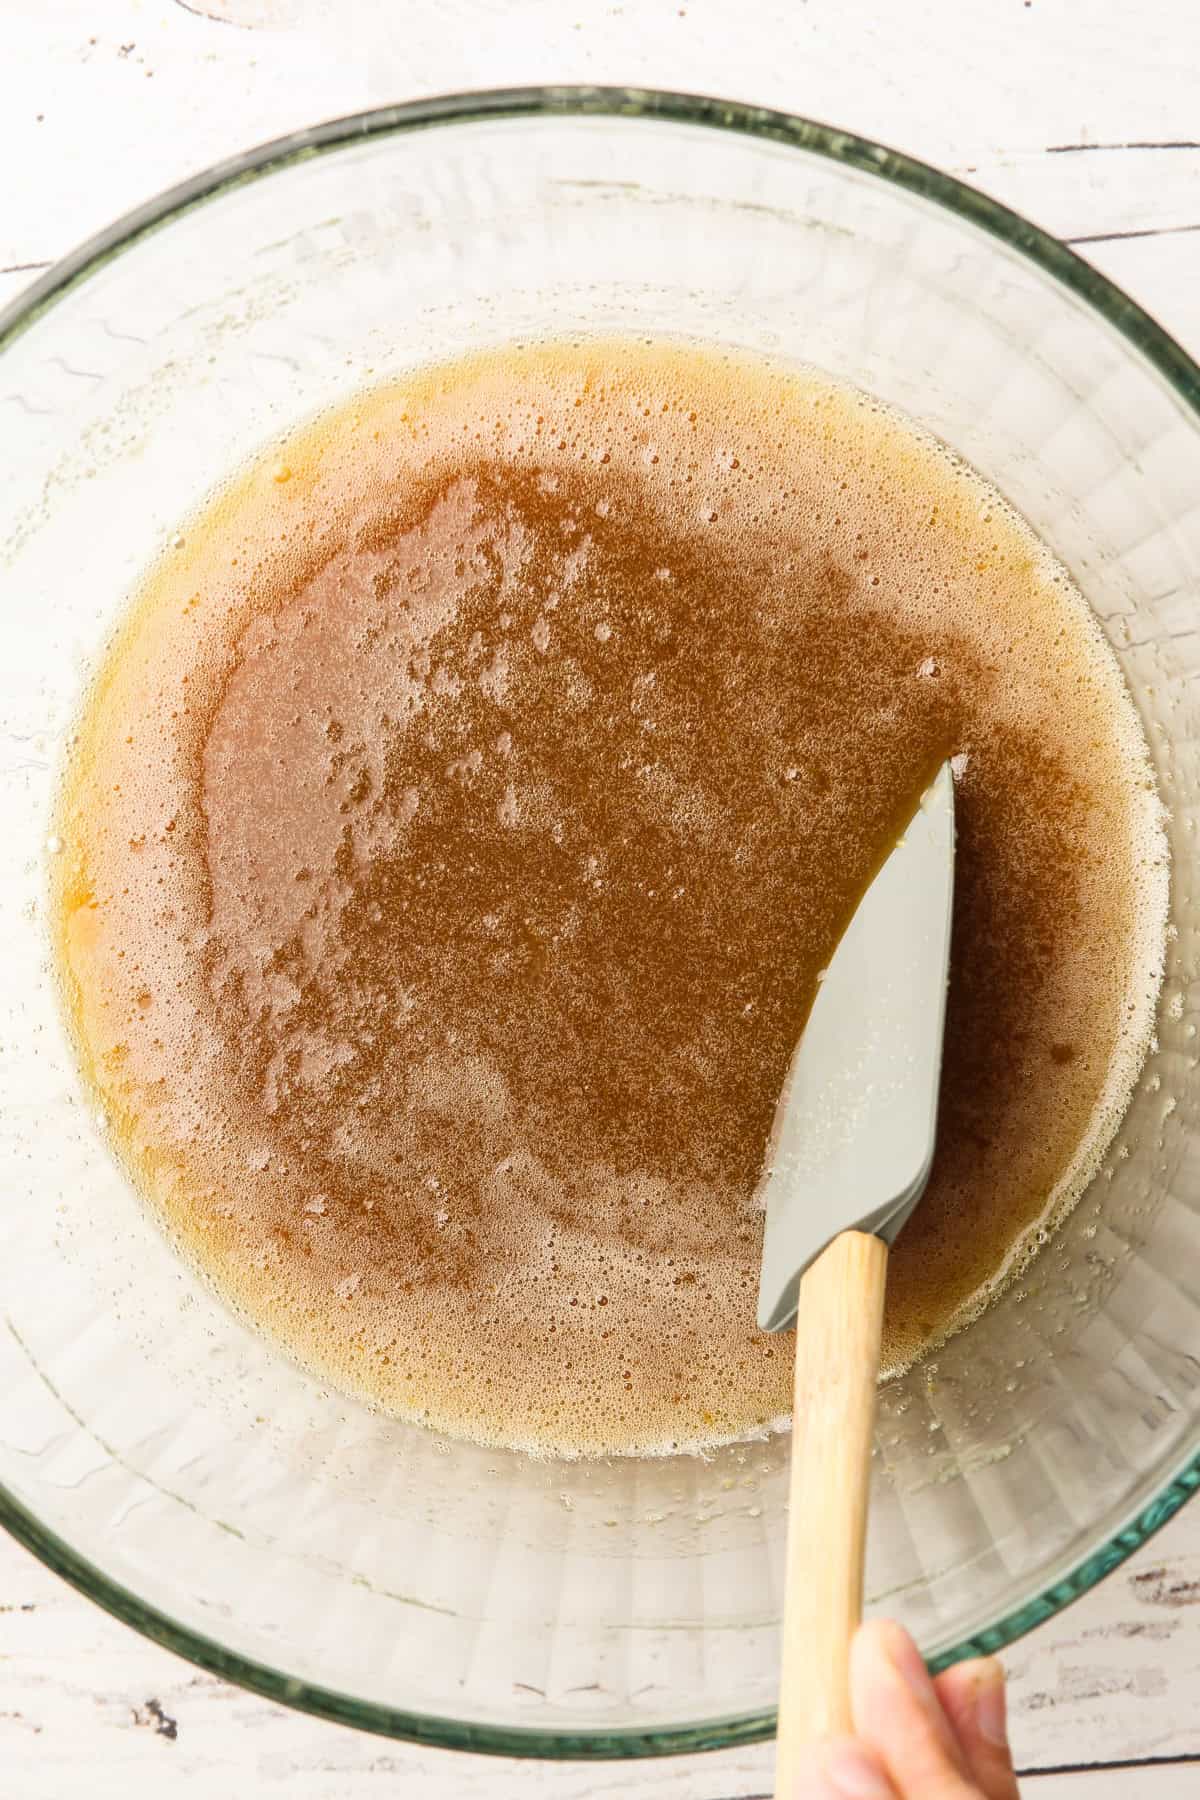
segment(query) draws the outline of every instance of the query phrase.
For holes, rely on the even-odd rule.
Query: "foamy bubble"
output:
[[[952,755],[979,854],[998,855],[995,900],[1033,884],[1054,943],[1022,1021],[1027,1068],[969,1128],[970,1174],[957,1189],[941,1169],[921,1212],[937,1235],[896,1247],[886,1357],[898,1367],[981,1304],[1053,1228],[1102,1157],[1143,1058],[1161,963],[1166,873],[1161,817],[1136,719],[1098,630],[1059,568],[977,476],[890,414],[812,374],[674,348],[586,345],[479,358],[358,400],[277,449],[187,528],[188,551],[153,574],[91,704],[50,855],[101,900],[63,916],[63,958],[120,1020],[118,1046],[77,1020],[96,1098],[112,1114],[119,1146],[180,1237],[243,1311],[329,1380],[439,1429],[555,1453],[695,1449],[778,1430],[791,1403],[788,1346],[753,1330],[760,1219],[752,1207],[756,1160],[803,1008],[833,948],[823,891],[871,864],[896,758]],[[1100,794],[1095,818],[1002,810],[1031,788],[1026,742]],[[1071,906],[1104,929],[1062,936],[1051,903],[1060,860]],[[1017,949],[999,928],[985,946],[999,1006]],[[347,524],[341,549],[325,536],[338,505]],[[183,1177],[151,1182],[154,1161],[177,1164]]]

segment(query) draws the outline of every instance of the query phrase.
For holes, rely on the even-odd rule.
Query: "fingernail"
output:
[[[980,1682],[976,1699],[976,1721],[981,1736],[995,1747],[1007,1748],[1006,1690],[1003,1667],[997,1660],[990,1658],[980,1668]]]
[[[882,1648],[889,1664],[919,1701],[926,1707],[937,1707],[936,1694],[924,1661],[909,1634],[891,1621],[885,1621],[879,1629]]]
[[[895,1800],[895,1791],[872,1755],[853,1741],[844,1741],[818,1747],[814,1760],[813,1771],[824,1784],[823,1788],[814,1784],[809,1793],[836,1796],[838,1800]],[[809,1800],[803,1780],[798,1791],[798,1800]]]

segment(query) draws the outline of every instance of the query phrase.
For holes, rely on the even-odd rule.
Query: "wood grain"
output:
[[[816,1738],[853,1731],[849,1687],[849,1645],[862,1616],[864,1548],[888,1251],[881,1239],[849,1230],[834,1240],[806,1273],[801,1284],[795,1339],[794,1415],[799,1424],[794,1440],[790,1484],[780,1715],[775,1782],[776,1800],[789,1800],[797,1785],[797,1760],[804,1745]]]
[[[43,264],[159,189],[238,149],[323,117],[418,94],[533,80],[630,82],[722,93],[835,121],[949,168],[1073,242],[1194,351],[1200,350],[1200,132],[1195,83],[1200,24],[1191,0],[1158,0],[1151,28],[1118,1],[977,0],[967,27],[959,0],[909,0],[899,9],[814,0],[800,7],[780,0],[520,0],[411,0],[401,9],[366,0],[291,0],[292,29],[238,29],[162,0],[7,0],[0,74],[0,157],[11,172],[0,208],[0,304],[17,293]],[[280,1793],[290,1800],[379,1800],[397,1793],[446,1800],[743,1800],[770,1792],[771,1746],[632,1767],[550,1767],[444,1754],[364,1737],[287,1711],[204,1675],[117,1625],[0,1537],[0,1792],[10,1800],[210,1800]],[[1008,1652],[1014,1739],[1025,1800],[1179,1800],[1200,1793],[1200,1765],[1200,1741],[1200,1508],[1190,1509],[1091,1595]]]

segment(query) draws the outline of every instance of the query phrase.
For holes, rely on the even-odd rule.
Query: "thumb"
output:
[[[819,1741],[805,1747],[801,1755],[793,1786],[785,1800],[901,1800],[897,1790],[886,1774],[883,1765],[872,1751],[854,1738],[841,1737]]]

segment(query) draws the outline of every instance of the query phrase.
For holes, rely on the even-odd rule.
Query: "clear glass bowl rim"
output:
[[[699,126],[772,141],[830,159],[936,203],[1018,251],[1100,314],[1164,380],[1200,423],[1200,367],[1147,312],[1066,245],[988,196],[925,163],[855,134],[801,116],[704,96],[651,89],[567,85],[495,89],[452,94],[350,114],[276,139],[214,165],[126,214],[50,268],[0,313],[0,352],[104,265],[191,211],[298,162],[368,139],[456,124],[549,116],[571,119],[598,116]],[[773,1736],[776,1714],[762,1711],[670,1727],[559,1731],[479,1723],[378,1704],[301,1679],[237,1653],[151,1606],[71,1547],[0,1483],[0,1526],[82,1594],[146,1637],[214,1674],[298,1710],[381,1735],[459,1750],[555,1760],[632,1758],[734,1747]],[[1199,1448],[1125,1524],[1016,1609],[939,1655],[933,1668],[1001,1649],[1081,1596],[1144,1544],[1200,1486]]]

